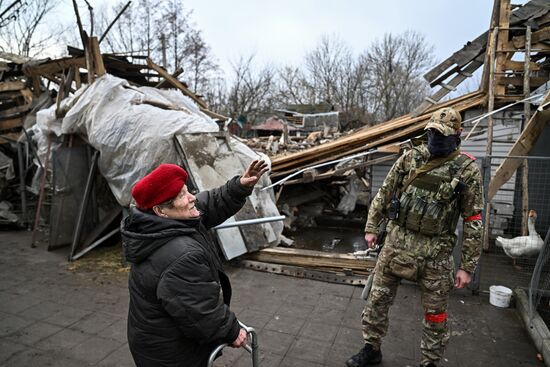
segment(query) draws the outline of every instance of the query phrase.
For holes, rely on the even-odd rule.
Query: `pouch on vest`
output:
[[[426,235],[433,236],[438,235],[442,233],[446,230],[448,225],[445,214],[446,203],[438,201],[433,201],[427,204],[426,209],[424,216],[422,220],[422,224],[420,228],[420,232]]]
[[[411,204],[412,199],[412,195],[410,193],[404,192],[401,194],[400,201],[400,209],[396,221],[399,226],[404,226],[406,222],[407,214],[409,211]]]
[[[408,211],[406,221],[406,228],[413,231],[419,231],[422,223],[422,218],[423,218],[427,203],[424,199],[420,197],[415,197],[412,201],[411,209]]]
[[[417,260],[411,256],[407,254],[401,253],[392,258],[388,266],[392,274],[398,277],[408,280],[412,281],[416,281],[418,277],[418,268]]]

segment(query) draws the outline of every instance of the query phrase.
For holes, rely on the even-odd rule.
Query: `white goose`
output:
[[[533,256],[539,253],[543,246],[544,242],[540,235],[536,232],[535,223],[537,216],[536,212],[534,210],[530,210],[528,214],[528,229],[529,235],[525,236],[521,236],[509,239],[498,236],[495,241],[498,246],[502,247],[506,255],[514,259],[520,257],[528,257]]]

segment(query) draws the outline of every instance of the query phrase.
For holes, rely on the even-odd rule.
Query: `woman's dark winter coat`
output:
[[[128,343],[135,362],[138,367],[164,366],[169,367],[204,367],[209,355],[216,345],[233,342],[237,338],[240,328],[234,313],[229,308],[231,289],[229,280],[223,270],[216,246],[207,229],[223,222],[237,212],[244,204],[252,189],[241,185],[237,176],[219,188],[197,194],[197,207],[201,213],[201,218],[182,220],[167,219],[135,209],[122,223],[123,244],[126,258],[132,265],[129,280],[130,301],[128,319]]]

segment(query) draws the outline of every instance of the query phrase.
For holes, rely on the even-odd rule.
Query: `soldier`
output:
[[[424,314],[421,347],[422,357],[421,366],[434,367],[441,358],[449,336],[447,321],[447,309],[449,294],[453,286],[463,288],[469,284],[481,253],[482,220],[481,213],[483,206],[482,180],[479,168],[474,162],[475,158],[460,152],[461,115],[452,108],[444,108],[433,113],[426,127],[428,143],[415,146],[400,157],[392,167],[371,205],[365,230],[365,239],[371,248],[376,243],[380,225],[388,219],[386,240],[375,267],[372,287],[362,316],[363,336],[366,345],[345,363],[350,367],[357,367],[378,364],[382,357],[380,346],[388,326],[388,310],[393,302],[399,282],[403,279],[418,282],[421,290]],[[452,252],[456,239],[455,230],[460,215],[463,219],[463,237],[461,265],[455,276]]]

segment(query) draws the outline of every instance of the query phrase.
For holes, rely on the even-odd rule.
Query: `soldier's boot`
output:
[[[361,367],[378,364],[382,361],[382,354],[380,349],[376,350],[372,345],[367,343],[359,352],[346,361],[346,365],[349,367]]]
[[[420,367],[437,367],[435,363],[431,362],[426,363],[422,364],[421,363]]]

